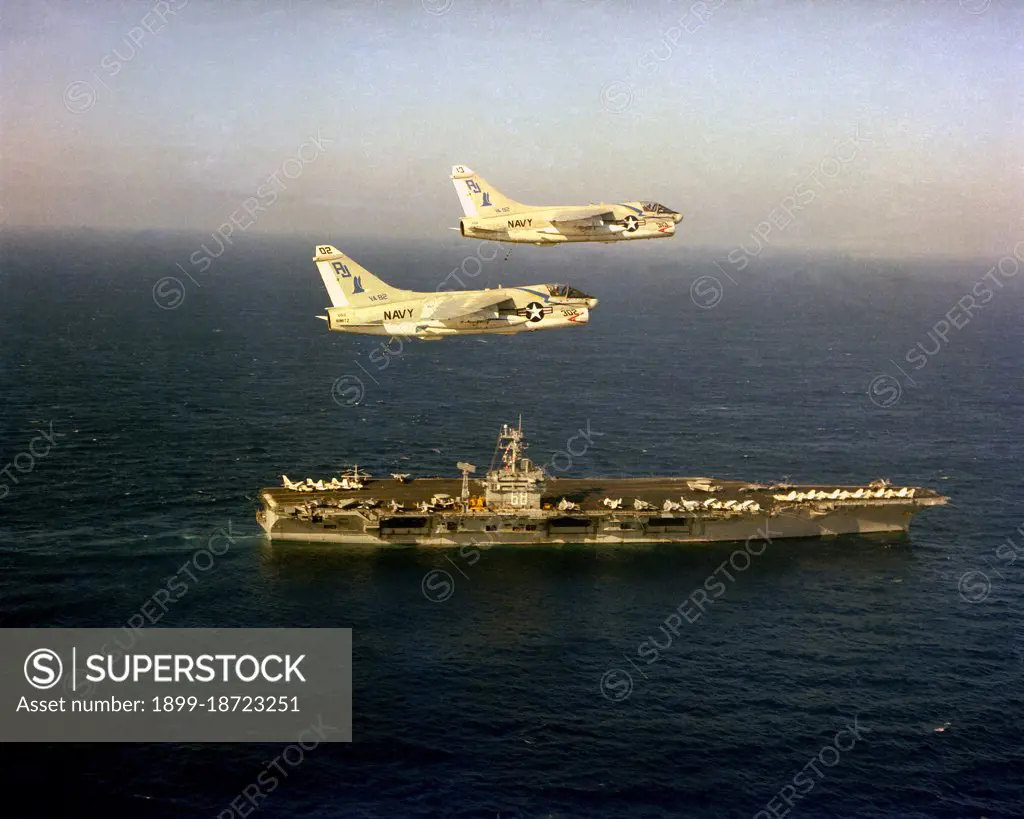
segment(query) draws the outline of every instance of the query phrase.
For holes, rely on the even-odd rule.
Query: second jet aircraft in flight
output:
[[[675,227],[683,218],[681,214],[655,202],[598,203],[587,205],[547,206],[529,206],[507,198],[470,168],[462,165],[454,165],[451,176],[465,214],[458,226],[464,237],[497,241],[551,245],[569,242],[604,242],[639,239],[669,238],[674,235]]]
[[[490,333],[505,334],[585,326],[599,300],[565,284],[545,284],[470,291],[443,291],[419,292],[393,288],[331,245],[317,245],[314,259],[332,304],[324,318],[330,331],[434,340],[450,336]]]

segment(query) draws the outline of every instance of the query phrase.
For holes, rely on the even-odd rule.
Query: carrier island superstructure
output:
[[[394,474],[390,479],[374,480],[356,468],[338,478],[294,482],[282,475],[284,486],[260,489],[257,519],[270,539],[376,545],[454,546],[485,543],[517,545],[579,543],[585,544],[680,543],[829,536],[856,533],[894,533],[907,531],[914,515],[924,507],[946,504],[949,499],[929,488],[890,485],[885,479],[858,486],[767,484],[699,477],[593,478],[553,478],[524,455],[527,447],[520,424],[502,426],[491,467],[483,480],[472,478],[476,466],[461,462],[462,478],[413,478],[407,474]]]

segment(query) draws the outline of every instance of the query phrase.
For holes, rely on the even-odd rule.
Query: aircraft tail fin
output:
[[[393,297],[405,295],[407,291],[392,287],[331,245],[317,245],[315,249],[314,261],[323,281],[332,305],[336,307],[346,307],[355,308],[367,306],[377,301],[386,301],[378,297],[385,295]]]
[[[451,177],[465,215],[469,217],[485,217],[515,212],[523,209],[527,206],[506,197],[470,168],[462,165],[453,165]]]

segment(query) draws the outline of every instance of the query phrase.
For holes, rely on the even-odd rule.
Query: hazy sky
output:
[[[58,2],[3,0],[0,24],[2,163],[0,215],[8,224],[214,230],[255,198],[253,231],[375,235],[401,231],[415,237],[443,236],[461,213],[448,176],[452,163],[468,163],[510,197],[538,205],[653,198],[685,213],[676,244],[723,246],[752,245],[751,231],[773,220],[772,247],[1001,256],[1024,238],[1024,4],[1016,0],[945,0],[941,2],[630,2],[415,0],[404,2]]]

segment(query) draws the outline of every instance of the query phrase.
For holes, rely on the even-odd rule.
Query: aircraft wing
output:
[[[581,215],[579,211],[571,211],[563,214],[556,214],[550,220],[552,224],[558,227],[598,227],[615,221],[615,214],[612,212],[606,212],[586,214]]]
[[[508,300],[508,296],[500,293],[481,291],[449,296],[441,295],[425,303],[420,319],[439,320],[444,320],[456,318],[474,313],[499,304]]]

